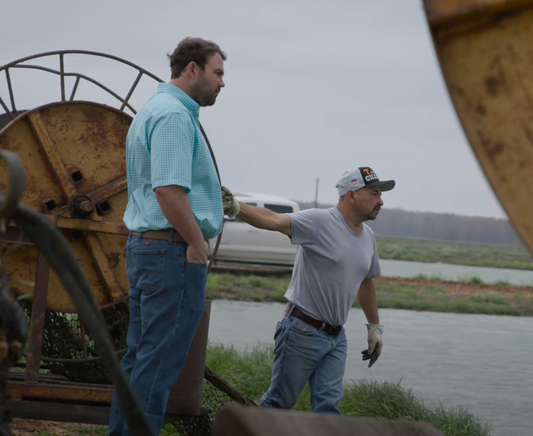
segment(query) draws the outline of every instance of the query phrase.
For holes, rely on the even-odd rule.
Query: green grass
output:
[[[415,298],[407,298],[405,292],[394,293],[390,292],[383,295],[378,295],[378,304],[380,308],[389,308],[409,310],[440,312],[472,314],[503,315],[522,316],[531,314],[531,306],[520,306],[510,305],[502,297],[486,295],[466,296],[455,296],[451,297],[446,294],[419,295]]]
[[[491,303],[499,305],[505,305],[506,303],[504,298],[499,296],[492,295],[486,294],[479,294],[481,295],[476,295],[468,297],[469,300],[472,301],[476,303]]]
[[[493,282],[494,285],[501,286],[511,286],[513,285],[509,282],[501,280],[500,280]]]
[[[498,302],[482,302],[472,301],[472,297],[463,297],[454,301],[450,306],[449,312],[462,313],[478,314],[501,315],[508,315],[517,316],[525,314],[519,307],[512,307],[503,305]]]
[[[464,243],[405,238],[387,237],[379,236],[376,238],[380,259],[388,259],[436,263],[437,262],[452,264],[479,266],[485,267],[519,269],[533,270],[533,258],[527,249],[518,247],[498,246]]]
[[[491,426],[462,408],[445,408],[441,404],[429,405],[410,389],[390,381],[382,382],[367,380],[358,380],[344,384],[344,396],[338,407],[345,416],[379,418],[395,420],[424,421],[431,422],[447,436],[489,436]],[[269,386],[273,356],[273,347],[269,345],[260,345],[245,351],[239,351],[230,346],[210,345],[207,350],[206,364],[236,388],[257,402]],[[88,435],[101,436],[107,435],[107,427],[67,425],[63,429],[69,431],[71,435],[80,436]],[[296,404],[295,410],[304,411],[311,411],[309,391],[307,384]],[[162,436],[178,436],[179,434],[172,424],[167,424],[161,433]],[[49,433],[37,433],[36,436],[57,436]]]
[[[414,277],[414,278],[424,280],[441,281],[445,279],[441,276],[437,275],[427,276],[423,274],[419,274]]]
[[[344,397],[338,406],[345,416],[385,418],[397,420],[424,421],[432,422],[447,436],[488,436],[490,431],[490,425],[461,408],[445,408],[441,405],[429,406],[422,399],[409,389],[402,387],[399,383],[362,380],[344,384]],[[219,346],[209,346],[207,356],[207,364],[229,382],[257,402],[268,388],[271,374],[271,364],[273,357],[273,347],[264,345],[242,352],[231,347]],[[309,390],[307,385],[294,408],[301,411],[310,411]]]
[[[513,298],[515,298],[515,300],[522,302],[526,299],[523,295],[517,292],[516,292],[513,294]]]
[[[425,291],[431,293],[446,293],[446,289],[441,286],[435,285],[427,285],[423,287]]]
[[[436,281],[431,284],[399,279],[395,281],[385,281],[376,285],[376,289],[379,307],[423,311],[467,313],[498,315],[533,316],[533,295],[529,298],[518,292],[513,294],[491,295],[498,291],[498,286],[508,286],[501,283],[494,288],[494,284],[487,284],[477,277],[471,277],[460,283],[476,286],[476,295],[466,296],[448,292],[446,286],[440,278],[434,277],[419,276],[419,280]],[[285,302],[284,295],[289,284],[290,276],[273,277],[211,273],[208,278],[207,295],[210,299],[242,300],[260,302],[266,301]],[[354,306],[358,307],[356,299]]]
[[[290,275],[278,277],[267,277],[247,274],[211,273],[208,278],[206,293],[208,299],[220,298],[221,292],[225,299],[240,300],[263,301],[284,301],[284,293],[286,292],[290,279]]]

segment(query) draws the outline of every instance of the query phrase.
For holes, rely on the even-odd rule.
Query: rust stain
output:
[[[107,260],[109,268],[111,269],[115,269],[118,265],[120,261],[120,254],[116,253],[111,253],[106,255]]]
[[[485,136],[483,131],[479,130],[476,133],[481,143],[485,149],[487,153],[487,157],[492,160],[493,160],[503,153],[505,148],[501,142],[494,142],[489,138]]]
[[[531,143],[533,143],[533,134],[530,128],[524,123],[522,123],[523,125],[524,130],[526,134],[526,136]]]
[[[89,194],[95,203],[100,203],[126,190],[127,188],[127,179],[125,175],[93,191]]]
[[[508,16],[518,13],[520,13],[520,9],[526,8],[531,5],[531,0],[424,0],[424,4],[428,22],[432,28],[444,27],[445,26],[449,27],[455,24],[482,18],[483,17],[491,18],[497,22]]]
[[[509,92],[508,83],[504,69],[500,65],[498,69],[498,70],[500,81],[502,85],[507,92]]]
[[[44,384],[37,384],[33,385],[22,382],[10,382],[9,393],[18,398],[24,398],[57,399],[65,401],[72,401],[81,400],[85,402],[102,403],[109,403],[111,399],[112,390],[108,388],[97,387],[92,387],[81,385],[54,385],[50,383]]]
[[[484,116],[488,113],[487,112],[486,107],[482,104],[481,103],[476,106],[476,111],[479,115]]]
[[[504,146],[500,143],[496,143],[493,145],[488,149],[489,157],[492,159],[503,153],[504,149]]]
[[[485,81],[485,86],[488,93],[488,94],[493,95],[493,96],[497,94],[500,86],[500,79],[495,77],[488,77]]]
[[[496,70],[496,76],[491,76],[485,79],[485,84],[486,88],[489,94],[496,95],[501,86],[508,92],[509,92],[508,84],[505,72],[501,64],[501,56],[497,54],[489,65],[491,70]]]
[[[457,97],[462,99],[465,105],[468,110],[471,110],[474,105],[474,104],[470,98],[469,94],[461,87],[456,84],[451,84],[449,85],[450,93],[452,96],[453,94],[457,95]]]

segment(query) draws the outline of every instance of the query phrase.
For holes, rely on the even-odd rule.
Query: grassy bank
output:
[[[428,404],[419,396],[399,383],[362,380],[345,384],[343,398],[339,405],[340,410],[345,416],[379,418],[395,420],[424,421],[431,422],[447,436],[489,436],[491,426],[462,408],[446,408],[439,405]],[[234,387],[251,398],[257,403],[270,384],[273,347],[264,345],[245,352],[240,352],[231,347],[217,345],[208,347],[206,364]],[[107,434],[107,427],[101,426],[46,422],[16,419],[11,427],[15,436],[27,436],[94,435],[103,436]],[[311,411],[309,389],[307,385],[294,408],[300,411]],[[162,431],[161,436],[178,436],[179,434],[172,424],[167,424]]]
[[[465,265],[500,268],[533,270],[533,258],[526,248],[487,245],[417,239],[377,236],[378,251],[381,259],[388,259],[434,263],[439,262],[443,263]]]
[[[375,281],[379,307],[440,312],[469,313],[499,315],[533,316],[533,287],[513,287],[506,283],[487,284],[477,278],[473,278],[466,282],[455,282],[443,281],[438,278],[421,277],[413,279],[402,279],[378,277]],[[272,277],[244,274],[212,273],[208,277],[207,296],[211,299],[227,299],[232,300],[285,302],[284,295],[290,280],[290,276]]]
[[[429,406],[418,396],[409,389],[403,387],[399,384],[390,382],[381,383],[363,380],[344,385],[344,397],[339,406],[343,414],[347,416],[384,418],[397,420],[424,421],[433,422],[446,436],[486,436],[490,434],[490,425],[483,422],[463,409],[457,408],[447,409],[439,405],[435,406]],[[221,375],[226,380],[238,389],[246,394],[257,402],[269,386],[273,354],[272,347],[268,346],[259,347],[247,352],[240,352],[230,347],[218,346],[210,346],[207,355],[207,365]],[[296,404],[295,410],[307,411],[311,410],[308,385]]]

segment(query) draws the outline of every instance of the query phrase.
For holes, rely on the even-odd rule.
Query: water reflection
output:
[[[365,319],[360,310],[352,309],[346,328],[349,343],[346,380],[368,378],[379,380],[401,381],[402,386],[410,388],[428,402],[441,402],[447,406],[463,406],[471,412],[492,422],[495,436],[516,436],[533,434],[533,421],[530,416],[533,409],[533,318],[498,316],[452,314],[385,309],[381,310],[381,320],[385,326],[383,354],[378,362],[370,369],[360,360],[360,352],[365,346],[366,336]],[[279,303],[255,303],[217,300],[213,302],[210,327],[210,343],[232,344],[241,350],[259,343],[272,343],[275,324],[282,314],[283,305]]]
[[[481,279],[484,283],[506,282],[512,285],[525,286],[533,286],[533,271],[527,270],[519,270],[499,268],[493,268],[470,266],[445,264],[439,263],[428,263],[380,259],[380,263],[382,271],[382,275],[388,277],[402,277],[411,278],[420,275],[424,275],[428,277],[438,276],[445,280],[458,281],[467,281],[474,277]]]

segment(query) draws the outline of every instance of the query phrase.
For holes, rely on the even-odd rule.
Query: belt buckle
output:
[[[341,330],[342,326],[325,325],[324,330],[327,334],[331,335],[335,335],[335,336],[339,334]]]

